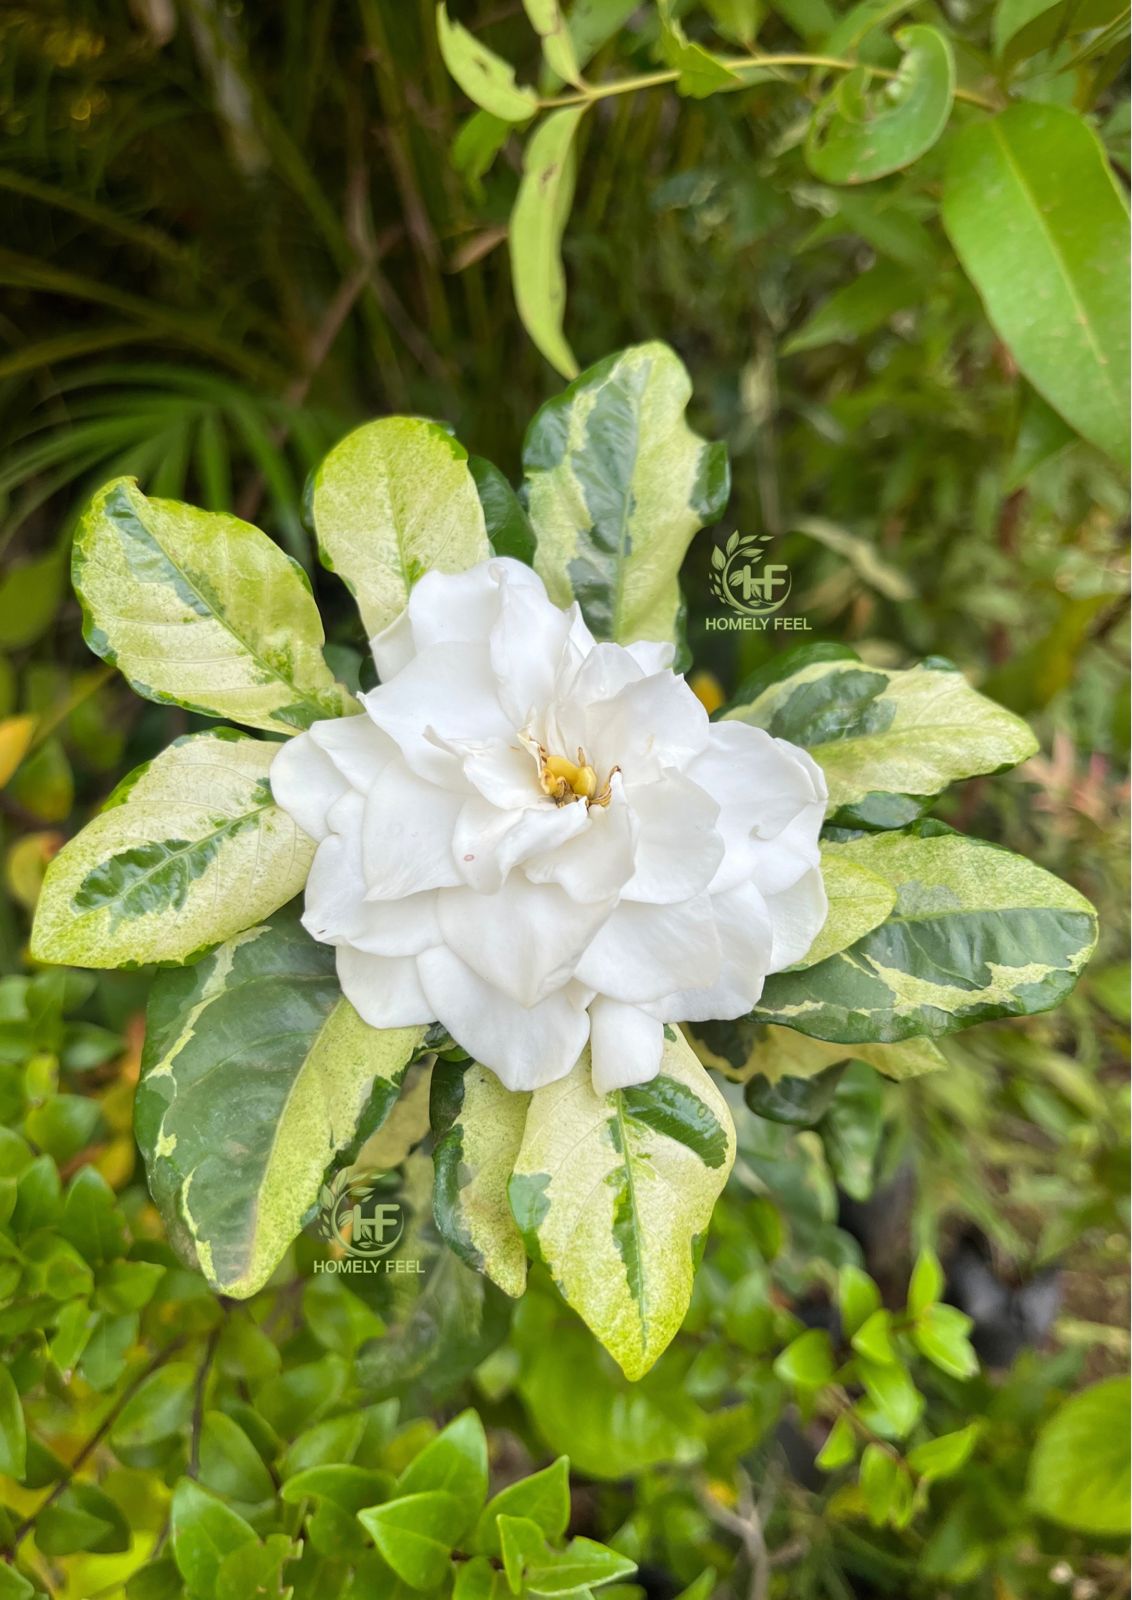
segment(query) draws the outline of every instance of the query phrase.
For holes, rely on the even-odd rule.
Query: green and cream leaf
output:
[[[313,843],[272,800],[268,774],[279,744],[252,739],[227,728],[185,736],[126,778],[99,814],[50,862],[36,911],[31,948],[37,960],[98,968],[185,962],[271,914],[302,890],[314,851]]]
[[[762,1024],[746,1017],[733,1022],[702,1023],[685,1029],[699,1060],[734,1082],[744,1083],[758,1074],[775,1084],[782,1078],[809,1078],[848,1060],[859,1060],[896,1082],[948,1068],[948,1060],[932,1039],[917,1037],[891,1044],[833,1044],[798,1033],[792,1028]]]
[[[783,1024],[820,1039],[850,1044],[895,1042],[917,1035],[939,1035],[991,1018],[1030,1014],[1054,1007],[1070,992],[1096,944],[1096,914],[1088,901],[1068,885],[1021,856],[929,823],[905,832],[859,836],[836,847],[851,860],[890,882],[897,895],[894,913],[854,945],[811,967],[770,976],[753,1018]]]
[[[342,578],[356,602],[368,635],[372,636],[392,622],[406,606],[412,586],[426,571],[460,572],[491,556],[484,516],[466,451],[441,424],[421,418],[394,416],[367,423],[348,434],[325,458],[311,480],[310,501],[322,562]]]
[[[681,1035],[666,1037],[660,1074],[649,1083],[599,1098],[592,1090],[588,1049],[567,1077],[533,1093],[509,1191],[510,1205],[532,1256],[545,1262],[564,1296],[632,1380],[653,1365],[680,1327],[690,1299],[697,1248],[734,1160],[735,1136],[727,1105]]]
[[[530,1094],[508,1091],[491,1071],[474,1062],[465,1069],[442,1061],[434,1070],[432,1085],[433,1129],[438,1136],[433,1153],[435,1168],[434,1211],[437,1225],[446,1242],[466,1263],[491,1278],[506,1293],[517,1299],[525,1288],[527,1261],[522,1238],[509,1207],[506,1188],[522,1143]]]
[[[822,842],[821,869],[829,906],[826,920],[799,967],[811,966],[847,948],[885,920],[895,905],[896,893],[891,884],[850,858],[842,848]]]
[[[72,577],[83,608],[85,641],[96,654],[119,668],[139,695],[264,730],[288,733],[359,709],[344,687],[336,682],[322,656],[324,633],[315,601],[304,571],[260,530],[232,515],[205,511],[178,502],[146,498],[132,478],[118,478],[100,488],[80,520],[73,551]]]
[[[1010,768],[1034,754],[1038,745],[1027,724],[974,690],[961,673],[944,663],[932,660],[907,671],[868,666],[847,652],[834,659],[813,659],[789,675],[743,693],[724,714],[726,719],[742,720],[806,748],[822,767],[829,787],[829,811],[871,827],[912,821],[915,813],[886,817],[885,797],[933,797],[953,781]]]
[[[378,1030],[366,1025],[338,989],[332,948],[313,941],[301,927],[294,907],[287,908],[215,949],[194,967],[159,974],[151,992],[135,1128],[146,1162],[150,1188],[174,1244],[219,1292],[243,1298],[262,1287],[299,1231],[333,1157],[353,1140],[364,1112],[368,1127],[375,1127],[396,1100],[403,1075],[424,1040],[425,1028]]]
[[[681,602],[677,575],[690,541],[700,528],[718,519],[729,496],[729,474],[725,446],[706,442],[688,428],[684,415],[693,389],[684,365],[666,345],[655,342],[629,348],[589,368],[562,393],[543,406],[530,424],[524,447],[529,516],[537,538],[535,566],[555,603],[565,606],[577,599],[596,638],[624,642],[676,639]]]

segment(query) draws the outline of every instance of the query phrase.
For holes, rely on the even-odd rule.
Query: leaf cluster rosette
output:
[[[38,960],[88,966],[155,964],[136,1129],[172,1243],[220,1291],[246,1297],[265,1283],[315,1207],[322,1186],[387,1119],[416,1063],[432,1065],[435,1224],[456,1254],[517,1297],[534,1258],[632,1378],[645,1373],[681,1326],[700,1243],[735,1156],[731,1113],[704,1062],[736,1077],[799,1078],[852,1058],[896,1078],[943,1064],[932,1038],[973,1022],[1048,1008],[1070,991],[1096,940],[1093,909],[1070,887],[1028,862],[925,817],[948,783],[1015,765],[1036,748],[1027,725],[978,694],[949,662],[880,670],[833,645],[777,656],[711,723],[675,669],[686,665],[678,571],[693,534],[722,515],[729,489],[726,453],[687,428],[688,374],[667,346],[649,343],[607,357],[540,410],[526,435],[522,495],[435,422],[391,416],[350,433],[315,473],[309,498],[322,559],[355,596],[381,682],[359,699],[336,682],[324,659],[322,626],[306,574],[258,530],[234,517],[147,498],[130,479],[100,489],[79,525],[73,567],[89,645],[147,697],[246,725],[191,734],[127,777],[48,869],[32,935]]]

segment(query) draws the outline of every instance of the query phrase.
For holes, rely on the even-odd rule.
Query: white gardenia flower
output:
[[[360,698],[366,714],[318,723],[280,748],[270,773],[275,799],[318,844],[305,895],[304,925],[316,939],[334,945],[341,989],[368,1023],[383,1028],[440,1022],[458,1044],[514,1090],[532,1090],[566,1075],[589,1040],[597,1093],[647,1081],[660,1069],[664,1023],[738,1017],[758,1000],[766,975],[802,959],[827,916],[817,843],[827,796],[823,774],[806,752],[739,721],[713,724],[683,678],[671,671],[672,645],[596,643],[577,607],[556,608],[533,570],[502,557],[455,575],[428,573],[414,588],[406,611],[371,643],[381,684]]]

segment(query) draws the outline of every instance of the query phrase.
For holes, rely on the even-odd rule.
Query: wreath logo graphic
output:
[[[389,1254],[399,1243],[404,1233],[406,1219],[403,1205],[392,1192],[388,1175],[377,1173],[360,1173],[345,1167],[320,1189],[316,1227],[320,1236],[354,1257],[381,1257]]]
[[[739,613],[754,616],[768,615],[779,610],[789,596],[792,581],[789,569],[784,563],[763,563],[771,540],[771,535],[741,534],[734,530],[722,546],[717,544],[712,553],[709,581],[713,593],[721,602]]]

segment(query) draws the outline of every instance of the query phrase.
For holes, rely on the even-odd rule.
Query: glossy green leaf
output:
[[[816,1464],[824,1471],[831,1472],[847,1465],[855,1459],[856,1451],[856,1438],[852,1426],[846,1415],[839,1415],[835,1421],[822,1448],[816,1458]]]
[[[251,739],[226,728],[185,736],[122,781],[101,813],[50,862],[37,907],[31,947],[38,960],[97,967],[118,967],[187,961],[271,913],[302,890],[315,846],[273,802],[267,774],[279,745]]]
[[[1033,1014],[1058,1004],[1073,987],[1096,942],[1096,918],[1092,906],[1071,887],[1026,859],[979,841],[921,823],[909,832],[861,836],[841,846],[856,860],[894,885],[898,904],[890,917],[856,944],[812,968],[770,976],[754,1016],[827,1040],[852,1043],[899,1041],[917,1034],[940,1035],[991,1017]]]
[[[896,312],[915,305],[923,296],[923,280],[898,264],[882,261],[830,294],[809,317],[800,329],[786,340],[782,348],[783,355],[791,355],[837,342],[851,342],[874,332],[888,322]]]
[[[558,0],[523,0],[524,9],[532,26],[540,37],[544,58],[550,70],[568,83],[576,84],[580,82],[579,68],[572,37]]]
[[[21,1401],[13,1379],[6,1367],[0,1367],[0,1474],[20,1480],[24,1477],[26,1466],[27,1436]]]
[[[96,1554],[120,1553],[129,1549],[131,1540],[130,1528],[119,1507],[112,1498],[94,1484],[76,1480],[69,1484],[57,1500],[45,1507],[36,1520],[36,1543],[43,1555],[56,1559],[81,1552]]]
[[[883,1131],[883,1085],[877,1073],[860,1061],[854,1061],[844,1071],[830,1105],[819,1125],[818,1131],[827,1162],[837,1184],[853,1199],[864,1202],[872,1192],[876,1160]]]
[[[637,1563],[600,1544],[584,1537],[573,1538],[562,1551],[547,1551],[541,1556],[529,1561],[526,1568],[525,1581],[532,1594],[541,1597],[584,1596],[592,1586],[601,1586],[629,1576],[636,1571]]]
[[[187,1429],[192,1415],[198,1370],[190,1362],[172,1362],[160,1368],[148,1377],[129,1399],[116,1419],[111,1434],[111,1442],[116,1451],[133,1451],[161,1442]]]
[[[758,1072],[746,1082],[744,1097],[749,1108],[757,1115],[771,1121],[802,1128],[813,1127],[819,1122],[831,1103],[844,1069],[844,1064],[833,1066],[816,1075],[804,1077],[783,1076],[771,1081]]]
[[[928,1482],[951,1476],[960,1471],[970,1457],[981,1432],[981,1423],[977,1420],[964,1428],[923,1442],[908,1453],[908,1464],[919,1477]]]
[[[509,1187],[510,1204],[531,1254],[547,1264],[568,1303],[580,1314],[629,1377],[639,1377],[650,1368],[680,1328],[691,1292],[696,1244],[705,1230],[734,1158],[734,1132],[727,1106],[681,1035],[665,1040],[660,1074],[649,1083],[598,1098],[591,1086],[588,1048],[569,1076],[532,1094],[523,1140]]]
[[[1026,1497],[1032,1509],[1060,1524],[1089,1533],[1119,1536],[1129,1531],[1130,1476],[1129,1427],[1130,1383],[1125,1376],[1099,1382],[1066,1400],[1042,1428],[1031,1456]]]
[[[513,287],[518,313],[534,344],[558,372],[571,379],[579,368],[563,332],[567,285],[561,258],[561,243],[572,205],[575,182],[575,136],[586,109],[585,105],[552,111],[540,124],[525,146],[522,178],[510,219],[509,241]]]
[[[185,1259],[199,1266],[215,1289],[241,1298],[251,1294],[265,1282],[296,1235],[333,1155],[351,1141],[364,1110],[376,1126],[397,1097],[402,1076],[425,1034],[423,1029],[376,1030],[363,1023],[337,987],[333,948],[316,943],[302,930],[294,906],[222,945],[192,968],[160,974],[151,993],[135,1123],[152,1190],[173,1240]]]
[[[1019,102],[995,118],[971,123],[955,141],[947,170],[942,219],[961,262],[980,293],[992,326],[1011,352],[1023,374],[1053,408],[1085,438],[1124,465],[1129,444],[1128,211],[1096,134],[1077,114],[1061,106]]]
[[[568,1458],[563,1456],[543,1470],[510,1485],[494,1496],[483,1511],[476,1528],[474,1543],[477,1550],[491,1556],[499,1555],[499,1532],[496,1519],[501,1516],[522,1517],[534,1522],[548,1540],[557,1541],[564,1536],[569,1522],[571,1506]]]
[[[458,1502],[462,1528],[470,1526],[481,1510],[488,1488],[488,1447],[483,1425],[476,1411],[466,1410],[438,1434],[412,1461],[398,1479],[397,1492],[401,1496],[442,1489]]]
[[[854,1350],[874,1363],[882,1365],[891,1364],[897,1359],[891,1336],[891,1315],[887,1310],[879,1308],[870,1314],[852,1336],[851,1343]]]
[[[258,1451],[238,1423],[221,1411],[204,1412],[199,1447],[201,1483],[225,1500],[236,1500],[252,1504],[273,1499],[275,1494],[274,1482]]]
[[[538,98],[533,90],[516,85],[512,67],[480,42],[460,23],[451,21],[444,3],[437,6],[437,31],[441,54],[448,71],[473,102],[494,116],[507,123],[527,122],[538,110]]]
[[[791,1342],[774,1361],[774,1372],[782,1381],[802,1390],[816,1389],[831,1381],[836,1371],[829,1334],[823,1329],[809,1329]]]
[[[719,58],[701,44],[689,40],[679,19],[674,15],[671,0],[660,0],[661,28],[661,53],[665,62],[677,71],[676,89],[679,94],[692,98],[706,98],[718,92],[740,88],[744,81]]]
[[[327,455],[311,479],[310,502],[322,562],[341,577],[355,599],[368,635],[384,630],[404,609],[414,583],[428,571],[460,572],[490,556],[483,514],[466,451],[441,424],[420,418],[396,416],[369,422],[352,431]]]
[[[916,806],[888,821],[880,796],[931,797],[959,779],[1010,768],[1035,753],[1038,744],[1027,724],[972,689],[963,674],[935,659],[907,671],[867,666],[848,652],[833,658],[799,656],[797,670],[769,683],[757,676],[742,688],[724,718],[745,721],[807,748],[823,769],[829,789],[829,811],[851,825],[888,826],[915,820]]]
[[[228,513],[211,513],[172,501],[146,498],[131,478],[119,478],[99,489],[83,515],[75,539],[71,575],[83,606],[85,639],[92,651],[120,669],[137,693],[150,699],[262,729],[286,733],[358,709],[343,687],[336,683],[322,656],[324,629],[303,569],[259,530]]]
[[[894,1435],[903,1438],[911,1431],[923,1412],[924,1402],[905,1367],[896,1361],[875,1362],[859,1355],[855,1361],[855,1370],[866,1391],[868,1398],[881,1414]]]
[[[471,456],[468,463],[482,506],[488,540],[494,554],[514,558],[528,565],[534,564],[535,538],[526,511],[508,480],[500,470],[484,458]]]
[[[974,1323],[971,1318],[954,1306],[942,1303],[929,1305],[918,1317],[912,1332],[913,1339],[921,1353],[942,1370],[959,1379],[971,1378],[978,1370],[978,1360],[968,1338]]]
[[[450,1552],[466,1527],[458,1499],[442,1490],[429,1490],[405,1496],[359,1512],[358,1517],[389,1567],[412,1588],[422,1590],[436,1589],[448,1573]]]
[[[720,516],[730,493],[726,447],[704,441],[687,427],[685,412],[691,396],[691,381],[681,361],[665,344],[651,343],[629,348],[593,366],[536,413],[523,444],[529,514],[538,540],[535,565],[555,602],[566,607],[576,598],[595,637],[629,643],[641,639],[675,641],[680,610],[679,569],[694,533]]]
[[[861,1269],[852,1264],[841,1267],[838,1277],[838,1304],[844,1333],[853,1336],[880,1307],[880,1293],[872,1278]]]
[[[441,1063],[434,1070],[432,1089],[435,1170],[434,1211],[438,1228],[449,1245],[469,1265],[485,1273],[508,1294],[517,1298],[525,1287],[527,1263],[523,1242],[507,1201],[507,1185],[522,1142],[530,1095],[506,1090],[492,1072],[474,1062],[464,1070]]]
[[[244,1546],[256,1544],[256,1535],[247,1522],[229,1507],[189,1478],[181,1478],[174,1489],[171,1508],[171,1533],[173,1552],[177,1567],[194,1595],[215,1595],[222,1562],[228,1555]]]
[[[894,35],[904,54],[897,77],[878,86],[868,68],[860,67],[848,72],[816,110],[805,144],[806,161],[813,173],[827,183],[844,184],[866,183],[910,165],[936,143],[946,127],[955,90],[955,64],[950,37],[933,27],[914,24]]]
[[[912,1273],[907,1298],[907,1311],[911,1317],[916,1318],[939,1300],[944,1286],[944,1274],[938,1259],[931,1250],[921,1250]]]

